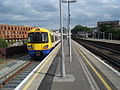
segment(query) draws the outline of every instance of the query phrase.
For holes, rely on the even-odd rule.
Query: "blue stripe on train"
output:
[[[44,50],[28,50],[28,52],[31,57],[35,57],[35,52],[42,52],[44,57],[45,56],[53,49],[51,48],[52,49]]]

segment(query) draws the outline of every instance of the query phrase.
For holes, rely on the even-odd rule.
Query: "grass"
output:
[[[4,68],[6,65],[6,63],[4,63],[0,64],[0,66],[0,70]],[[4,58],[0,58],[0,63],[2,62],[5,61],[6,62],[6,59]]]
[[[0,58],[0,71],[1,69],[5,68],[8,62],[8,60],[13,60],[18,58],[27,55],[27,53],[24,54],[15,55],[9,58]],[[3,63],[2,62],[3,62]],[[1,64],[2,63],[2,64]]]
[[[6,64],[0,64],[0,70],[4,68],[5,68]]]
[[[0,61],[7,60],[4,58],[0,58]]]
[[[27,53],[23,53],[25,54],[21,54],[15,55],[9,58],[12,59],[16,59],[23,56],[27,55]]]

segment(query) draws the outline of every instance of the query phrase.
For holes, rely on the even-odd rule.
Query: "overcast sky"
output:
[[[34,25],[50,29],[55,29],[59,28],[59,0],[0,0],[0,23],[4,24],[21,25]],[[76,3],[72,3],[70,9],[71,7],[71,27],[75,27],[74,26],[79,24],[85,26],[96,26],[97,21],[99,21],[120,20],[120,0],[77,0],[77,2]],[[63,8],[63,20],[65,27],[67,24],[67,4],[63,3],[65,4],[62,4]]]

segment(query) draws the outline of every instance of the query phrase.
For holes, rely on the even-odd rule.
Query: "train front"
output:
[[[27,46],[29,54],[32,58],[36,59],[37,58],[41,58],[45,56],[51,51],[52,48],[51,45],[52,47],[50,37],[50,32],[48,30],[40,28],[36,28],[38,29],[33,29],[28,32],[28,42]]]

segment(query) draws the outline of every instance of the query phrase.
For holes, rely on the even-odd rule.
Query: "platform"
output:
[[[29,78],[28,82],[27,82],[18,90],[118,90],[116,89],[120,90],[120,73],[115,70],[100,59],[90,52],[74,41],[72,41],[72,62],[70,62],[69,57],[69,52],[68,43],[65,39],[64,45],[65,57],[65,69],[66,73],[65,77],[61,77],[60,67],[61,49],[58,52],[58,54],[56,50],[56,57],[54,53],[53,57],[55,57],[53,60],[46,64],[42,71],[37,71],[33,74],[39,73],[33,79]],[[43,75],[42,79],[41,76],[41,75]],[[49,69],[46,69],[47,68]]]
[[[87,38],[83,39],[86,40],[94,41],[103,42],[116,44],[120,44],[120,40],[114,40],[102,39],[97,39]]]
[[[120,79],[120,75],[119,73],[115,73],[115,70],[112,70],[114,69],[103,62],[98,58],[88,51],[83,47],[74,41],[72,41],[72,62],[70,62],[69,57],[69,53],[67,42],[66,42],[64,46],[65,50],[65,58],[66,72],[66,76],[70,76],[68,75],[74,76],[70,79],[66,80],[59,81],[61,80],[56,80],[56,76],[54,79],[52,85],[51,90],[113,90],[120,89],[120,83],[119,85]],[[59,65],[55,75],[59,75],[60,73],[60,67]],[[74,77],[74,80],[73,78]]]

